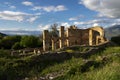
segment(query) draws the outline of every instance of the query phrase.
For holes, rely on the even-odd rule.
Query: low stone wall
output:
[[[42,50],[38,48],[25,48],[27,49],[15,50],[11,50],[11,56],[16,56],[23,55],[27,55],[29,53],[38,54],[42,54]]]

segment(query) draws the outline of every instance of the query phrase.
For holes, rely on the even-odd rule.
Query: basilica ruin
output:
[[[98,27],[93,27],[86,29],[79,29],[75,26],[71,26],[68,28],[66,30],[64,26],[61,26],[59,30],[59,36],[50,36],[50,34],[48,30],[44,30],[43,33],[43,50],[46,51],[51,50],[55,50],[61,48],[67,47],[75,45],[80,45],[91,46],[98,45],[105,42],[106,41],[105,37],[104,30],[102,27],[96,26]]]

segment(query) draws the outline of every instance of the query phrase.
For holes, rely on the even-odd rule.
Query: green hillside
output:
[[[29,80],[120,80],[120,47],[107,47],[107,48],[100,50],[94,53],[91,53],[91,55],[85,55],[85,53],[79,54],[74,54],[73,50],[66,50],[70,53],[63,53],[65,52],[53,54],[50,53],[48,54],[35,55],[27,56],[10,56],[9,51],[4,50],[0,50],[0,80],[26,80],[24,79]]]

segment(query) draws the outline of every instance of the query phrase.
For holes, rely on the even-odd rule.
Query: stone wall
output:
[[[94,27],[86,29],[79,29],[75,26],[70,26],[69,28],[65,29],[64,26],[61,26],[59,30],[59,37],[50,37],[49,32],[48,30],[44,30],[43,35],[43,49],[44,51],[48,51],[50,46],[53,47],[50,49],[54,50],[58,48],[68,47],[74,45],[91,45],[89,46],[93,45],[97,45],[101,43],[105,42],[106,38],[105,40],[104,34],[105,36],[104,31],[102,27]]]

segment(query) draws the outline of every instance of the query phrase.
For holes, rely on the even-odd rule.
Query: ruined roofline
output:
[[[88,30],[96,28],[102,28],[100,29],[104,30],[102,26],[96,26],[84,29],[80,28],[78,28],[78,27],[74,25],[73,27],[77,27],[75,28],[71,28],[71,26],[67,27],[63,26],[60,26],[58,30],[60,30],[60,27],[64,27],[65,30],[70,29],[75,29],[84,30]]]
[[[103,29],[103,27],[101,26],[94,26],[87,29],[99,28]]]
[[[96,26],[84,29],[80,28],[76,27],[78,26],[72,25],[77,28],[74,29],[85,30],[87,30],[96,28],[100,28],[104,30],[102,26]],[[70,29],[71,26],[67,27],[63,26],[60,26],[57,30],[59,31],[61,27],[64,27],[64,30]],[[44,29],[46,30],[42,30],[45,31],[49,31],[51,29]]]

